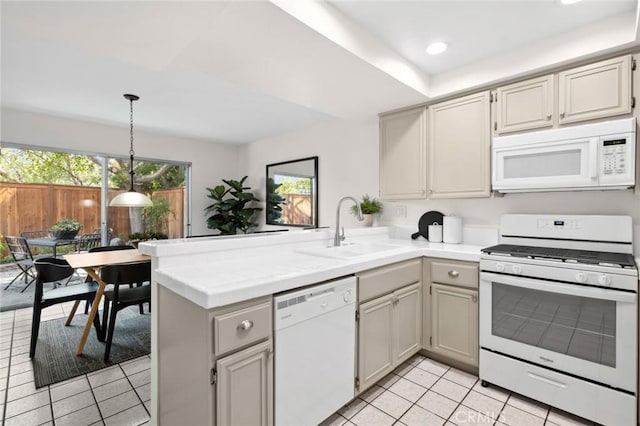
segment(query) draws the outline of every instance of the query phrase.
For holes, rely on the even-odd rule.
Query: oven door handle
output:
[[[608,300],[619,302],[635,303],[637,299],[637,294],[623,291],[578,285],[550,282],[538,279],[525,278],[496,274],[488,272],[481,272],[480,279],[503,284],[513,286],[555,293],[593,298],[595,299]]]

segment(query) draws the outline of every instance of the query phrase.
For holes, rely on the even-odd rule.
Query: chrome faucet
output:
[[[362,222],[363,218],[359,203],[356,199],[350,196],[346,196],[341,199],[338,203],[336,213],[336,227],[334,239],[334,246],[340,246],[342,241],[345,239],[344,228],[342,228],[342,233],[340,233],[340,208],[343,201],[347,200],[351,200],[355,204],[358,214],[358,220]]]

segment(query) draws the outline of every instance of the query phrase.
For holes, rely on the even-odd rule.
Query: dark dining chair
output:
[[[35,354],[40,324],[41,315],[41,311],[49,306],[74,300],[78,301],[85,300],[89,303],[93,302],[98,287],[97,283],[92,281],[68,286],[63,286],[46,291],[44,291],[44,284],[66,280],[74,274],[74,269],[63,259],[50,257],[35,260],[34,265],[36,272],[36,287],[34,299],[30,350],[29,355],[32,359]],[[99,340],[104,340],[103,334],[98,315],[94,319],[94,324]],[[69,321],[65,324],[69,326]]]
[[[104,360],[106,363],[109,359],[116,321],[117,313],[128,306],[137,305],[151,301],[151,286],[142,284],[151,281],[151,262],[139,262],[137,263],[110,265],[106,266],[101,269],[101,277],[107,284],[113,284],[113,288],[104,292],[103,319],[103,327],[102,334],[106,334],[106,344],[105,349]],[[135,287],[131,287],[130,284],[135,284]],[[107,326],[108,319],[108,329],[104,330]]]
[[[33,271],[34,257],[26,240],[24,237],[12,236],[5,236],[4,239],[5,243],[8,248],[16,266],[21,270],[3,290],[7,290],[14,282],[23,277],[26,285],[20,292],[24,292],[34,281],[36,277]]]

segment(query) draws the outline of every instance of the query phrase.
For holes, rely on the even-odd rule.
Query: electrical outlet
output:
[[[394,213],[395,211],[395,217],[404,218],[406,218],[407,214],[407,207],[404,205],[396,205],[395,208]]]

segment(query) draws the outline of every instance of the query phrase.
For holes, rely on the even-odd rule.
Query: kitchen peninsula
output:
[[[153,295],[152,344],[152,412],[157,424],[170,424],[175,421],[203,424],[228,424],[235,415],[264,424],[273,423],[272,382],[272,357],[279,354],[273,352],[272,295],[356,274],[362,286],[365,281],[371,297],[381,295],[396,304],[402,303],[402,290],[411,287],[418,304],[413,332],[415,342],[411,349],[400,355],[403,361],[431,342],[430,333],[425,330],[423,338],[423,323],[433,327],[428,308],[419,309],[431,300],[421,287],[429,284],[429,278],[423,276],[423,257],[448,259],[443,267],[459,266],[473,272],[477,292],[477,262],[483,245],[494,243],[497,235],[494,229],[481,230],[483,240],[476,245],[431,243],[424,240],[411,240],[401,228],[348,229],[346,245],[331,248],[332,235],[329,230],[322,230],[241,236],[237,238],[213,238],[149,242],[140,245],[140,251],[152,257],[154,291]],[[477,361],[477,307],[474,322],[476,329],[462,340],[471,343]],[[357,301],[372,303],[360,289]],[[253,393],[236,394],[243,385]],[[366,388],[355,385],[354,396]],[[392,361],[388,367],[394,369],[396,364]]]

